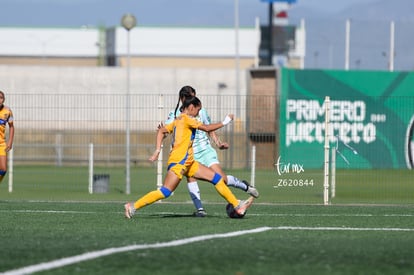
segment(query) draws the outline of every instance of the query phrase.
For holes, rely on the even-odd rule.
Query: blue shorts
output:
[[[200,152],[194,153],[194,159],[205,166],[209,167],[215,164],[219,164],[219,162],[217,154],[214,148],[210,147],[209,149],[204,150]]]

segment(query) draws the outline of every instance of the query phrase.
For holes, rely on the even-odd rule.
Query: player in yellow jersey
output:
[[[11,150],[12,148],[14,136],[14,131],[13,116],[12,112],[10,108],[4,105],[5,98],[5,94],[0,90],[0,184],[3,179],[7,171],[7,152]],[[6,130],[7,124],[9,127],[9,136],[6,140]]]
[[[211,139],[220,150],[226,149],[230,148],[228,144],[220,140],[215,131],[206,132],[196,130],[195,137],[193,145],[194,157],[198,162],[210,168],[221,175],[228,186],[240,189],[246,192],[256,198],[259,196],[257,189],[249,184],[246,180],[241,180],[234,176],[225,174],[220,164],[217,153],[210,140]],[[196,209],[193,216],[200,217],[205,217],[207,214],[203,206],[201,199],[201,193],[198,184],[197,179],[190,177],[187,180],[187,187],[191,198]],[[179,92],[179,98],[175,109],[170,112],[167,119],[163,124],[168,124],[174,121],[176,117],[180,114],[179,105],[186,99],[196,96],[196,91],[193,87],[186,85],[181,88]],[[203,105],[196,119],[207,125],[211,123],[210,117]]]
[[[172,140],[172,146],[168,161],[168,171],[162,187],[154,191],[148,193],[133,203],[127,203],[124,205],[125,213],[125,217],[129,219],[134,215],[136,210],[146,206],[164,198],[168,198],[176,188],[184,176],[189,177],[193,177],[211,182],[215,187],[218,193],[229,203],[233,206],[238,215],[243,216],[252,203],[252,198],[244,201],[239,201],[227,186],[220,174],[194,160],[193,150],[192,145],[195,135],[197,129],[208,132],[216,130],[230,123],[233,119],[233,115],[227,115],[223,122],[206,125],[195,119],[201,108],[201,102],[197,97],[193,97],[184,101],[181,110],[181,114],[171,123],[159,129],[157,135],[156,150],[150,158],[150,161],[156,161],[159,155],[164,135],[168,133],[173,135]]]

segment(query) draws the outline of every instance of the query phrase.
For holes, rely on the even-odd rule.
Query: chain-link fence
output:
[[[14,114],[16,132],[13,153],[14,178],[15,186],[19,186],[21,175],[29,173],[31,178],[23,184],[34,189],[47,181],[55,189],[69,190],[80,186],[87,194],[88,168],[91,158],[89,146],[93,144],[93,163],[96,173],[119,174],[115,175],[119,183],[124,181],[123,169],[126,159],[126,124],[130,123],[130,147],[131,165],[134,170],[131,180],[134,184],[138,181],[155,182],[156,164],[147,161],[154,149],[157,126],[177,104],[178,97],[171,95],[131,95],[131,109],[126,110],[126,96],[112,95],[86,94],[74,96],[70,94],[60,95],[42,94],[36,95],[14,94],[7,97]],[[324,140],[320,140],[320,146],[313,146],[311,150],[306,150],[306,145],[295,147],[296,152],[290,152],[285,143],[280,143],[281,132],[288,134],[277,120],[287,118],[279,113],[280,98],[273,96],[240,96],[241,106],[236,106],[236,96],[199,96],[213,121],[220,121],[228,113],[240,113],[233,123],[217,132],[220,138],[230,144],[229,150],[217,150],[220,161],[225,171],[233,174],[242,179],[253,181],[259,189],[273,195],[270,200],[274,202],[303,203],[322,203],[324,172]],[[357,202],[414,202],[409,192],[413,189],[411,170],[399,169],[372,169],[365,167],[359,170],[354,162],[352,168],[342,163],[338,165],[336,173],[336,201]],[[164,173],[168,155],[169,139],[164,142]],[[364,154],[371,154],[373,158],[381,158],[381,152],[367,150]],[[402,107],[407,99],[395,97],[393,101],[399,101]],[[341,153],[346,155],[349,160],[354,161],[344,149]],[[117,188],[118,192],[123,192],[122,182]],[[343,162],[342,156],[337,155],[337,162]],[[130,112],[130,122],[126,121],[128,111]],[[300,156],[292,159],[285,156]],[[44,171],[37,167],[48,167]],[[365,160],[359,156],[358,161]]]

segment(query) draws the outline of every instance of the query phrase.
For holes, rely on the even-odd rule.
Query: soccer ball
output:
[[[239,215],[234,209],[233,205],[229,203],[226,206],[226,211],[229,218],[239,218],[239,219],[244,217],[245,216],[245,212],[243,215]]]

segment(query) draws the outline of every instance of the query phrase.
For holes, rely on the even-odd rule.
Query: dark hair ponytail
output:
[[[192,105],[196,107],[201,106],[201,102],[200,99],[194,96],[194,97],[189,98],[185,99],[180,109],[181,112],[186,108],[190,106],[191,105]]]
[[[181,101],[183,101],[183,102],[187,99],[194,97],[196,94],[196,90],[192,87],[187,85],[182,87],[179,92],[179,97],[174,113],[174,118],[176,118],[177,112],[178,109]]]

